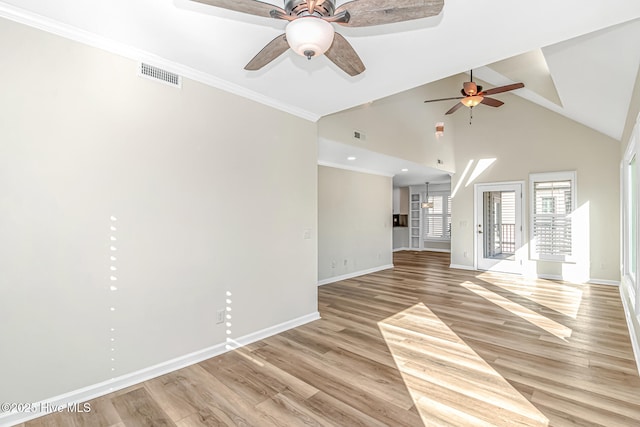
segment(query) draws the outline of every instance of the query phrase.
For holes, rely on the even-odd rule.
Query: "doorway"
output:
[[[522,273],[522,260],[518,252],[522,245],[522,194],[523,182],[515,183],[475,184],[475,251],[476,269],[512,273]]]

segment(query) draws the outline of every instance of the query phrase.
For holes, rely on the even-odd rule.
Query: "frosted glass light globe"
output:
[[[484,97],[479,95],[475,95],[473,96],[468,96],[460,100],[460,102],[464,105],[468,107],[474,107],[481,103],[484,98]]]
[[[305,56],[309,59],[313,56],[318,56],[324,54],[332,44],[334,36],[334,29],[332,25],[324,20],[314,16],[304,16],[288,23],[285,31],[287,41],[292,50],[301,56]]]

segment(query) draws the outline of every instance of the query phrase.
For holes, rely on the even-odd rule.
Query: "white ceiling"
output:
[[[285,22],[216,8],[187,0],[0,0],[0,16],[30,25],[129,57],[163,67],[188,77],[253,99],[311,120],[473,69],[476,76],[494,86],[533,78],[508,62],[500,62],[492,68],[485,65],[541,49],[561,105],[527,87],[515,93],[620,140],[640,59],[640,0],[541,0],[533,1],[503,0],[446,0],[443,12],[438,16],[409,22],[362,28],[335,27],[355,48],[367,68],[363,75],[349,77],[323,56],[308,60],[289,51],[258,72],[244,71],[243,66],[268,42],[284,32]],[[264,0],[280,7],[284,1]]]

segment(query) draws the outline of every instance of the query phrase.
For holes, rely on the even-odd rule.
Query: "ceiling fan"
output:
[[[483,92],[483,87],[473,82],[473,72],[471,69],[470,76],[470,82],[464,82],[461,91],[462,96],[428,100],[424,101],[425,103],[449,100],[460,100],[451,108],[445,114],[451,114],[458,110],[462,105],[472,108],[480,104],[487,105],[493,107],[499,107],[504,104],[502,101],[486,96],[506,92],[524,87],[524,83],[516,83],[489,89]]]
[[[441,12],[445,0],[354,0],[343,4],[336,9],[335,4],[336,0],[284,0],[284,9],[271,4],[255,0],[191,0],[204,4],[254,15],[289,21],[284,34],[277,37],[267,44],[244,68],[248,70],[259,70],[282,54],[291,47],[297,53],[310,59],[323,54],[351,77],[364,72],[365,67],[355,50],[343,36],[335,32],[332,23],[353,27],[362,27],[400,22],[437,15]]]

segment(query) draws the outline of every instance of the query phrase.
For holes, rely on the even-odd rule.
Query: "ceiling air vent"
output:
[[[140,63],[139,74],[140,76],[164,83],[170,85],[174,87],[181,88],[181,76],[179,75],[154,66],[144,63]]]

